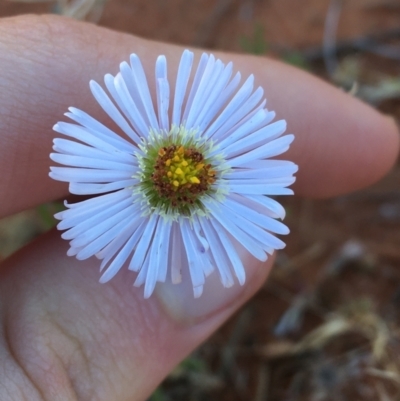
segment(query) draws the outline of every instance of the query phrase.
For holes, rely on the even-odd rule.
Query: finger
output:
[[[53,133],[51,129],[70,105],[81,108],[99,120],[104,120],[104,116],[90,94],[88,83],[91,78],[101,83],[105,73],[116,73],[120,62],[127,59],[130,53],[135,52],[141,57],[146,71],[151,77],[157,54],[166,54],[168,61],[169,76],[173,84],[182,48],[148,41],[79,22],[55,17],[28,17],[4,19],[0,24],[0,68],[2,75],[0,86],[0,129],[3,145],[0,150],[0,195],[1,215],[9,214],[66,195],[66,185],[52,181],[47,177]],[[241,71],[243,78],[254,72],[257,84],[263,87],[271,109],[276,110],[278,117],[287,119],[290,131],[296,133],[296,139],[288,156],[300,165],[296,192],[308,196],[329,196],[356,189],[374,182],[388,170],[396,158],[398,146],[397,132],[393,123],[365,105],[305,73],[277,62],[258,57],[216,53],[224,62],[233,61],[236,69]],[[200,51],[196,51],[197,61]]]
[[[77,264],[74,259],[66,257],[66,243],[60,239],[58,233],[52,233],[34,243],[7,261],[0,272],[1,329],[0,342],[0,372],[0,399],[5,401],[18,399],[41,400],[93,400],[100,401],[145,400],[155,387],[177,363],[202,342],[260,287],[268,274],[272,262],[262,264],[249,257],[244,258],[248,271],[248,279],[245,286],[236,285],[229,289],[222,288],[219,278],[212,275],[207,280],[203,296],[194,300],[191,286],[166,284],[158,285],[155,295],[145,301],[142,290],[132,287],[132,273],[123,272],[107,285],[100,285],[97,281],[97,263],[94,259]]]

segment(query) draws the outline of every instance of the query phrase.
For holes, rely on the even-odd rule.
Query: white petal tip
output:
[[[171,280],[172,284],[180,284],[182,281],[182,277],[181,272],[176,269],[177,268],[172,267],[171,272]]]
[[[63,218],[63,216],[64,212],[62,211],[63,212],[59,212],[55,214],[54,213],[54,218],[56,218],[58,220],[62,220]],[[60,222],[57,226],[57,227],[60,231],[62,228],[59,228],[60,223],[61,224]]]
[[[104,275],[100,277],[99,282],[100,284],[104,284],[108,282],[110,279],[111,278],[104,277]]]
[[[193,290],[194,294],[194,298],[198,298],[202,295],[203,291],[203,286],[197,286],[199,287],[194,287]]]
[[[231,281],[228,281],[224,283],[223,284],[224,287],[226,288],[230,288],[234,285],[234,281],[233,280],[229,280]]]
[[[145,288],[144,293],[144,298],[146,299],[150,298],[154,291],[154,286],[151,287],[153,288]]]
[[[75,256],[77,252],[77,250],[76,249],[71,247],[72,248],[68,249],[67,254],[67,256]]]

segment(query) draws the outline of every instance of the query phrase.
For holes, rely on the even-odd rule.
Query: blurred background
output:
[[[256,296],[208,341],[171,373],[151,397],[150,401],[358,401],[400,401],[400,169],[397,165],[390,175],[375,186],[363,191],[329,200],[283,199],[287,212],[286,222],[291,229],[287,248],[278,255],[276,265],[268,281]],[[57,13],[148,38],[186,45],[256,54],[276,58],[318,75],[398,119],[400,115],[400,0],[54,0],[0,0],[0,17],[29,13]],[[53,215],[62,205],[48,204],[0,221],[0,261],[36,236],[54,226]]]

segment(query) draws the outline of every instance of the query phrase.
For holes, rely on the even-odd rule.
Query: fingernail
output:
[[[194,298],[191,282],[187,272],[182,272],[182,282],[179,284],[174,284],[170,281],[158,284],[155,290],[155,293],[167,314],[176,321],[187,324],[194,324],[207,318],[230,305],[236,300],[242,297],[249,284],[253,282],[255,276],[259,277],[258,283],[261,285],[271,266],[271,262],[263,263],[257,260],[245,251],[242,258],[246,271],[246,281],[242,287],[237,280],[232,287],[228,288],[223,287],[217,271],[214,271],[211,275],[206,278],[203,294],[198,298]]]

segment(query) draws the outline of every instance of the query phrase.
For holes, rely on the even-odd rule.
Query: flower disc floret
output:
[[[206,158],[212,147],[212,143],[207,144],[203,141],[199,140],[195,131],[188,131],[182,126],[178,128],[174,127],[169,133],[152,133],[148,142],[141,145],[142,155],[138,156],[141,172],[139,176],[141,183],[138,192],[144,195],[148,204],[165,217],[172,218],[179,216],[190,216],[199,212],[204,213],[202,198],[207,195],[222,193],[221,186],[217,189],[214,185],[224,174],[228,169],[221,157]]]
[[[154,187],[160,197],[166,201],[171,201],[172,207],[180,207],[181,205],[192,204],[197,200],[200,195],[206,192],[215,181],[215,173],[210,164],[205,164],[203,155],[194,148],[185,148],[181,144],[178,148],[175,144],[160,149],[154,167],[154,172],[151,177]]]

